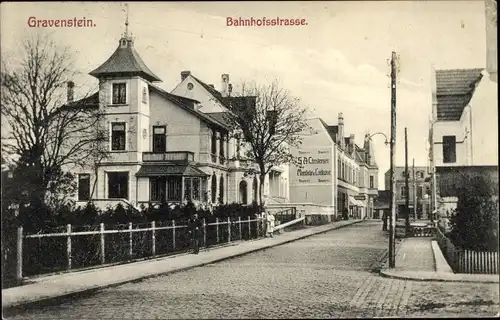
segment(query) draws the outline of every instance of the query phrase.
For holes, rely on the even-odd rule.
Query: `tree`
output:
[[[19,60],[15,59],[3,60],[1,74],[1,112],[8,130],[2,133],[2,151],[15,161],[14,179],[19,187],[16,201],[37,208],[58,202],[67,200],[66,196],[74,193],[74,177],[68,172],[77,166],[84,167],[106,153],[105,144],[108,135],[103,126],[103,115],[99,110],[97,95],[86,95],[78,101],[73,101],[73,79],[77,73],[72,71],[73,64],[69,48],[60,48],[50,37],[38,35],[23,42]]]
[[[300,145],[302,140],[301,132],[308,128],[306,120],[307,110],[302,107],[299,99],[291,96],[288,91],[280,87],[276,80],[269,84],[260,85],[255,83],[242,83],[241,91],[238,96],[225,98],[230,111],[224,114],[233,128],[236,140],[245,145],[245,157],[257,164],[258,170],[249,169],[248,174],[258,174],[260,179],[259,198],[261,206],[264,207],[263,194],[263,189],[265,177],[274,166],[290,163],[295,161],[290,151],[290,147]]]
[[[466,181],[461,186],[458,191],[458,200],[456,209],[450,220],[451,230],[450,234],[451,238],[456,245],[465,249],[480,251],[498,251],[499,221],[498,182],[483,176],[476,176],[474,177],[466,177]]]

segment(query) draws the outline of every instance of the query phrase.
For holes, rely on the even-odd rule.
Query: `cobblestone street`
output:
[[[493,316],[498,312],[499,289],[497,284],[483,284],[405,281],[380,277],[374,270],[387,247],[387,236],[382,232],[380,223],[368,221],[266,250],[187,271],[106,289],[90,297],[27,311],[9,319],[150,319],[209,318],[313,318],[358,317],[440,317]]]

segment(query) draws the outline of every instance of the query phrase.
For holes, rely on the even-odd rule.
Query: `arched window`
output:
[[[247,204],[247,182],[244,180],[242,180],[239,185],[239,191],[240,197],[239,195],[240,203],[243,204]]]
[[[221,175],[220,179],[219,194],[219,203],[222,204],[224,203],[224,179],[222,175]]]
[[[217,199],[216,197],[217,191],[217,178],[215,174],[216,173],[214,173],[211,179],[211,198],[212,203],[215,203]]]
[[[256,177],[254,177],[253,182],[253,201],[259,202],[258,201],[258,182]]]

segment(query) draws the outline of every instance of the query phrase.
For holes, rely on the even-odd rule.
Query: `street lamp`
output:
[[[380,135],[384,136],[385,140],[386,141],[384,142],[387,146],[390,142],[388,140],[387,135],[382,132],[377,132],[373,134],[368,137],[369,140],[373,140],[371,138],[376,135]]]

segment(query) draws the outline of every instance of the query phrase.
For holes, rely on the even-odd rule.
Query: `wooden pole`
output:
[[[219,241],[219,220],[220,219],[216,218],[216,242],[218,245]]]
[[[242,228],[241,221],[241,217],[238,217],[239,231],[240,240],[242,240]]]
[[[104,264],[105,262],[105,242],[104,223],[100,223],[100,232],[101,256],[101,264]]]
[[[203,246],[205,247],[207,246],[206,237],[206,220],[207,219],[203,218]]]
[[[231,242],[231,222],[230,217],[227,218],[228,232],[228,242]]]
[[[132,259],[133,253],[133,235],[132,231],[133,227],[132,226],[132,222],[129,222],[129,258]]]
[[[251,218],[252,217],[248,216],[248,239],[251,239]]]
[[[173,251],[175,251],[176,245],[176,237],[175,224],[175,220],[172,220],[172,245]]]
[[[390,226],[389,249],[389,268],[395,268],[395,237],[396,215],[395,179],[395,163],[396,141],[396,54],[393,50],[391,60],[391,123],[390,158],[390,179],[391,183],[390,187],[391,199],[390,207],[391,209]]]
[[[71,269],[72,265],[72,261],[71,257],[72,253],[71,238],[71,224],[68,224],[67,227],[67,253],[68,265],[68,269]]]
[[[410,228],[410,216],[409,199],[410,195],[409,182],[408,159],[408,144],[407,129],[405,126],[405,187],[406,191],[405,200],[406,207],[405,218],[405,234],[409,236]]]
[[[155,221],[153,221],[151,222],[152,236],[152,256],[154,257],[156,254],[156,246],[155,229]]]
[[[413,182],[413,188],[414,192],[413,203],[414,208],[413,209],[413,219],[415,222],[417,215],[417,207],[418,203],[417,190],[416,178],[415,169],[415,159],[413,158],[412,170]]]
[[[23,274],[23,228],[24,227],[20,226],[17,229],[17,253],[16,278],[18,284],[22,284]]]

